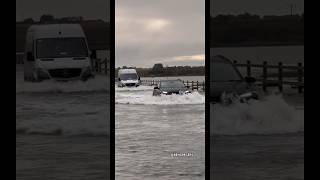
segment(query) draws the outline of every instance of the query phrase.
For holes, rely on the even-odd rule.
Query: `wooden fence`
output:
[[[107,58],[103,59],[105,60],[97,59],[93,59],[92,62],[92,66],[95,72],[100,73],[108,74],[110,73],[110,69],[109,64]]]
[[[183,81],[183,82],[186,86],[187,87],[192,90],[203,91],[205,91],[205,82],[203,81],[199,82],[201,81]],[[159,84],[161,80],[141,80],[142,85],[153,86],[157,85]]]
[[[281,61],[276,65],[269,64],[265,61],[261,64],[252,64],[249,60],[244,64],[240,64],[234,61],[234,65],[239,68],[240,72],[245,71],[245,76],[250,77],[255,77],[257,81],[257,85],[261,85],[263,90],[266,91],[268,87],[273,87],[277,86],[280,92],[283,92],[283,86],[288,85],[293,88],[297,88],[299,93],[303,93],[304,89],[304,67],[302,63],[297,63],[297,65],[284,65]],[[259,72],[253,70],[255,69]]]

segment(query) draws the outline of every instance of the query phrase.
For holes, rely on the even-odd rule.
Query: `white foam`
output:
[[[142,91],[153,90],[154,87],[152,86],[141,86],[143,85],[136,87],[118,87],[116,84],[115,86],[115,91],[117,92],[121,92],[136,91]]]
[[[89,79],[89,80],[84,82],[80,80],[76,81],[59,82],[52,80],[48,80],[41,82],[38,83],[26,82],[21,78],[17,78],[16,81],[16,93],[24,93],[55,92],[64,92],[68,93],[75,92],[81,92],[104,91],[108,91],[109,85],[109,77],[101,75],[95,75],[97,76],[93,79]]]
[[[153,88],[149,86],[148,87],[144,86],[140,86],[142,87],[135,89],[135,90],[131,88],[127,91],[123,90],[118,91],[116,90],[115,96],[115,100],[116,104],[125,104],[146,105],[161,105],[190,104],[204,104],[205,102],[205,96],[197,92],[196,91],[190,94],[180,95],[174,95],[152,96]]]
[[[304,131],[304,109],[300,107],[298,108],[290,105],[279,95],[272,95],[266,97],[260,101],[250,101],[248,104],[244,103],[239,103],[233,104],[229,106],[215,105],[211,105],[210,110],[210,129],[211,135],[230,135],[253,134],[276,134],[300,132]]]

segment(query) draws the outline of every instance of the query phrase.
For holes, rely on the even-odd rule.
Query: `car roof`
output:
[[[220,55],[217,55],[215,56],[210,59],[212,61],[209,61],[214,63],[216,62],[217,63],[225,63],[232,64],[232,61],[224,56]]]

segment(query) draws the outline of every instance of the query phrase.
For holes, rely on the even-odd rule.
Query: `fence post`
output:
[[[102,63],[101,59],[98,59],[99,69],[100,74],[102,71]]]
[[[197,91],[199,91],[199,82],[197,80]]]
[[[194,90],[194,81],[191,82],[192,85],[190,86],[192,86],[191,89]]]
[[[248,59],[247,64],[247,76],[250,77],[251,77],[251,63]]]
[[[283,66],[282,68],[283,64],[284,63],[280,62],[278,64],[278,81],[279,85],[278,83],[279,91],[282,92],[283,92]]]
[[[267,90],[267,61],[264,61],[263,64],[263,91],[266,92]]]
[[[99,69],[98,68],[98,64],[97,59],[93,59],[94,61],[95,70],[97,73]]]
[[[303,79],[303,74],[302,63],[298,63],[298,84],[299,82],[298,89],[298,93],[302,93],[302,89],[303,89],[302,85]]]
[[[107,76],[108,72],[108,67],[107,58],[105,58],[104,63],[105,68],[104,66],[105,69],[105,73]]]

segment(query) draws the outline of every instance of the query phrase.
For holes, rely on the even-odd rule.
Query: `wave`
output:
[[[56,119],[53,121],[40,120],[36,122],[28,122],[17,124],[16,129],[16,134],[29,135],[42,135],[65,136],[65,135],[72,136],[109,136],[110,132],[109,120],[106,118],[99,120],[70,120],[72,119],[64,120],[58,120]]]
[[[30,104],[26,104],[23,106],[17,108],[16,121],[16,134],[37,135],[44,135],[67,136],[71,135],[78,136],[86,135],[89,136],[104,136],[110,134],[110,116],[109,109],[103,106],[99,106],[100,103],[96,105],[90,103],[84,105],[81,103],[76,105],[68,103],[51,103],[50,106],[45,106],[45,102],[41,104],[31,104],[31,101]],[[26,106],[29,109],[25,109]]]
[[[256,134],[284,134],[289,133],[304,132],[304,109],[295,107],[290,105],[279,95],[270,95],[259,101],[254,100],[247,103],[236,103],[229,106],[215,105],[211,104],[210,111],[210,131],[211,136],[216,135],[233,135]]]
[[[152,96],[152,89],[148,89],[145,87],[141,87],[141,89],[146,89],[141,91],[142,90],[137,89],[134,91],[128,91],[116,92],[115,96],[115,100],[116,104],[122,104],[143,105],[183,105],[200,104],[204,104],[205,102],[205,96],[197,92],[194,92],[190,94],[182,95],[172,95],[164,96],[166,95],[160,96]]]
[[[136,87],[118,87],[116,84],[115,87],[115,92],[129,92],[144,91],[148,91],[153,90],[154,87],[152,86],[143,86],[143,85]]]
[[[109,77],[102,75],[96,75],[95,79],[90,79],[84,82],[80,80],[76,81],[58,82],[54,80],[48,80],[36,83],[29,82],[25,82],[22,78],[17,78],[16,81],[16,93],[20,94],[21,93],[68,93],[89,92],[108,92],[109,90]]]

